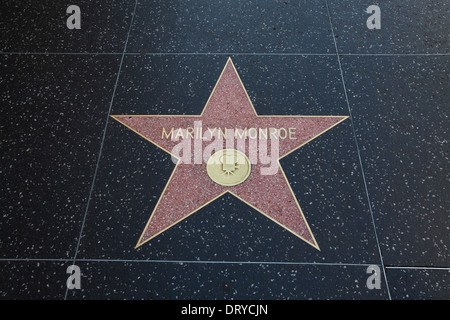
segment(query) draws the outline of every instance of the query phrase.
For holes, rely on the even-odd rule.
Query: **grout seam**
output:
[[[137,4],[137,0],[135,0],[135,4],[131,19],[127,37],[125,43],[123,53],[120,62],[119,67],[116,78],[112,95],[108,111],[104,129],[103,130],[103,134],[97,159],[96,166],[92,180],[88,199],[83,219],[73,260],[72,266],[75,265],[84,228],[86,220],[87,215],[92,197],[94,187],[100,161],[104,144],[106,133],[114,99],[120,75],[130,34],[134,20]],[[65,293],[64,300],[68,299],[67,298],[68,292],[68,286]]]
[[[343,88],[352,128],[353,134],[358,156],[360,167],[365,189],[366,196],[368,203],[369,210],[371,215],[372,223],[377,244],[380,259],[382,267],[389,300],[393,300],[390,293],[389,286],[385,270],[385,267],[382,254],[378,236],[377,232],[370,198],[366,180],[365,175],[362,159],[356,133],[355,130],[354,123],[345,83],[343,71],[339,55],[339,52],[334,32],[334,28],[332,22],[328,4],[328,0],[325,0],[331,30],[336,52],[336,54],[340,71]]]

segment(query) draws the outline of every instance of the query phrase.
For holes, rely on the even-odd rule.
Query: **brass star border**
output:
[[[232,61],[229,57],[200,115],[112,115],[111,117],[139,135],[171,155],[177,162],[161,195],[135,247],[139,247],[225,194],[230,193],[251,207],[320,251],[320,249],[279,161],[302,146],[316,138],[348,118],[348,116],[299,116],[277,115],[258,115],[238,74]],[[177,142],[163,138],[161,129],[166,127],[181,128],[189,126],[193,127],[192,122],[201,120],[207,128],[222,127],[223,123],[232,128],[245,128],[251,125],[258,127],[279,127],[280,124],[294,128],[300,133],[296,138],[288,141],[280,139],[280,155],[277,160],[278,172],[272,176],[263,176],[253,169],[248,179],[239,185],[230,187],[219,185],[211,180],[206,173],[206,164],[192,164],[182,163],[181,159],[170,151]],[[278,187],[277,193],[266,186]],[[254,164],[256,170],[262,165]],[[187,194],[194,195],[186,199]]]

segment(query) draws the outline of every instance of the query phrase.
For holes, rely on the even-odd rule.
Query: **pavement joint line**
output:
[[[274,265],[306,265],[329,266],[362,266],[381,265],[378,263],[342,263],[320,262],[300,262],[278,261],[237,261],[215,260],[174,260],[148,259],[100,259],[78,258],[77,262],[114,262],[137,263],[162,263],[185,264],[258,264],[265,265],[263,264]],[[44,259],[34,258],[28,259],[24,258],[22,259],[18,258],[16,259],[0,259],[1,262],[16,261],[25,261],[48,262],[58,262],[73,261],[69,258],[57,259]]]
[[[79,263],[96,263],[100,265],[105,262],[122,263],[186,264],[247,265],[301,266],[334,267],[357,267],[382,266],[389,299],[392,300],[386,270],[427,270],[450,271],[450,267],[436,266],[406,266],[385,264],[378,235],[367,182],[365,175],[362,156],[359,145],[346,86],[343,69],[340,57],[396,57],[449,57],[450,53],[339,53],[338,42],[334,36],[334,31],[330,8],[327,0],[325,2],[335,49],[335,53],[311,53],[281,52],[277,53],[237,52],[147,52],[126,52],[129,40],[132,33],[138,4],[138,0],[135,0],[134,8],[128,30],[123,52],[0,52],[0,55],[8,56],[19,55],[30,55],[59,56],[63,55],[86,56],[111,56],[119,62],[117,75],[113,74],[111,81],[114,85],[111,98],[109,103],[108,116],[103,127],[102,136],[95,168],[92,178],[88,179],[91,183],[78,239],[73,257],[65,258],[0,258],[0,263],[19,262],[35,262],[68,263],[72,265]],[[119,259],[97,258],[78,258],[79,251],[87,217],[95,187],[97,173],[101,163],[102,152],[108,128],[109,120],[116,94],[125,57],[142,56],[156,57],[161,56],[232,56],[303,57],[313,56],[324,57],[337,57],[343,89],[349,114],[363,181],[364,182],[365,192],[372,221],[373,230],[378,247],[379,261],[373,264],[362,263],[314,262],[276,261],[237,261],[215,260],[174,260],[152,259]],[[64,300],[68,298],[68,289],[66,289]]]
[[[386,269],[404,269],[423,270],[445,270],[450,271],[450,267],[442,267],[424,266],[385,266]]]
[[[77,262],[114,262],[137,263],[157,263],[202,264],[258,264],[281,265],[304,265],[327,266],[363,266],[382,265],[379,263],[346,263],[320,262],[272,261],[238,261],[216,260],[173,260],[151,259],[117,259],[83,258],[78,258]],[[71,258],[0,258],[0,262],[18,261],[21,262],[69,262],[74,260]],[[423,270],[441,270],[450,271],[450,267],[428,266],[413,266],[391,265],[385,265],[385,269],[400,269]]]
[[[0,55],[134,55],[151,56],[174,55],[209,55],[244,56],[242,55],[249,56],[336,56],[336,53],[306,53],[302,52],[294,53],[276,53],[278,52],[270,53],[265,53],[251,52],[247,53],[239,52],[127,52],[123,53],[119,52],[47,52],[0,52]],[[415,56],[450,56],[450,53],[339,53],[338,56]]]
[[[105,139],[110,116],[116,92],[125,55],[128,43],[129,38],[135,17],[138,0],[135,0],[135,4],[130,23],[127,36],[125,43],[117,74],[115,81],[112,95],[103,131],[102,139],[97,159],[96,166],[92,180],[91,185],[84,215],[78,239],[76,248],[73,259],[73,265],[75,265],[83,233],[87,215],[89,209],[94,187],[99,166]],[[64,298],[65,301],[67,298],[69,287],[67,286]]]
[[[357,137],[355,130],[353,118],[349,101],[342,67],[340,59],[339,52],[335,35],[330,11],[328,3],[328,0],[325,0],[332,36],[335,47],[337,59],[340,71],[341,78],[343,89],[351,123],[355,145],[357,150],[358,158],[360,166],[360,169],[364,184],[366,196],[371,217],[372,221],[372,224],[377,245],[380,260],[382,267],[389,300],[393,300],[390,293],[389,285],[387,277],[385,270],[385,266],[376,227],[372,207],[371,201],[369,193],[366,179],[361,155]]]

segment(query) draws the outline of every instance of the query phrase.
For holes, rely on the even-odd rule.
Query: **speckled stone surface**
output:
[[[66,274],[67,267],[70,265],[69,261],[0,261],[0,269],[2,273],[0,292],[0,299],[5,300],[60,300],[64,299],[68,274]]]
[[[364,0],[351,0],[343,2],[338,0],[328,0],[336,40],[340,53],[345,54],[419,54],[424,53],[433,54],[440,53],[444,54],[450,52],[450,44],[448,34],[450,27],[449,17],[450,5],[449,1],[441,1],[433,0],[429,1],[413,0],[382,1]],[[378,5],[380,9],[381,29],[367,29],[366,22],[371,15],[365,11],[372,5]]]
[[[449,143],[449,104],[450,98],[448,73],[445,69],[450,63],[450,57],[349,57],[343,57],[343,64],[356,133],[360,144],[369,191],[373,205],[373,210],[385,262],[394,265],[425,265],[441,267],[447,266],[450,258],[450,245],[448,236],[450,228],[448,191],[449,187],[448,175],[449,163],[448,153]]]
[[[74,1],[58,0],[41,0],[38,4],[33,0],[13,1],[2,1],[2,8],[0,12],[0,29],[3,33],[7,31],[8,35],[0,37],[0,52],[70,52],[74,53],[89,52],[122,52],[124,48],[135,1],[121,0],[95,1],[81,0]],[[81,16],[81,29],[69,30],[66,25],[66,21],[71,14],[66,12],[69,5],[76,5],[80,8]]]
[[[1,138],[2,149],[1,158],[1,174],[3,178],[0,201],[2,209],[0,254],[0,258],[36,258],[45,256],[49,258],[65,258],[72,257],[85,211],[110,102],[119,65],[119,57],[107,56],[88,56],[0,55],[0,94],[2,103]]]
[[[298,52],[311,53],[334,53],[334,48],[326,6],[324,1],[259,1],[255,0],[242,2],[228,1],[185,1],[174,3],[163,0],[158,0],[150,2],[144,1],[139,2],[136,12],[135,24],[129,40],[128,52],[172,52],[231,53],[235,52],[248,53],[294,53]]]
[[[450,295],[450,288],[449,284],[450,280],[450,271],[443,269],[412,269],[387,269],[387,275],[389,278],[392,295],[395,300],[448,300]]]
[[[369,290],[366,286],[366,266],[307,266],[252,264],[229,264],[175,263],[148,263],[106,262],[102,263],[86,262],[81,262],[79,266],[85,271],[83,281],[92,284],[83,291],[75,291],[69,292],[68,299],[135,299],[158,300],[229,300],[253,300],[256,296],[263,304],[263,300],[316,300],[321,299],[340,300],[383,299],[386,294],[385,290]]]
[[[449,284],[448,154],[449,58],[449,2],[441,0],[347,1],[328,0],[234,1],[109,0],[93,1],[7,1],[2,2],[0,13],[0,143],[2,152],[0,158],[0,299],[120,299],[191,300],[232,300],[383,299],[406,300],[450,299]],[[229,57],[233,62],[258,116],[282,115],[351,116],[279,161],[320,248],[320,251],[228,192],[144,244],[134,248],[175,167],[170,155],[109,116],[114,115],[200,115]],[[377,3],[381,9],[381,30],[368,30],[366,7]],[[81,8],[81,30],[66,29],[67,7],[74,4]],[[81,268],[81,289],[67,289],[68,267],[74,264]],[[380,268],[380,289],[367,287],[369,265]]]
[[[270,56],[248,55],[229,55],[238,64],[239,74],[249,96],[259,115],[296,115],[300,114],[311,115],[330,115],[349,114],[341,82],[338,62],[335,56],[311,55],[282,55]],[[120,84],[117,88],[112,114],[162,114],[185,115],[201,113],[216,83],[228,56],[211,54],[211,55],[135,55],[125,56],[121,73]]]
[[[351,124],[345,121],[282,159],[281,164],[303,211],[315,213],[307,216],[308,223],[315,231],[314,235],[320,245],[320,252],[281,228],[246,204],[230,195],[225,195],[135,250],[134,247],[175,166],[168,154],[121,124],[113,120],[108,130],[91,207],[93,213],[88,215],[79,254],[82,258],[133,259],[209,260],[290,261],[316,261],[338,263],[374,263],[378,260],[376,245],[357,160],[357,152],[353,142]],[[128,58],[122,72],[126,77],[132,70],[157,68],[152,64],[160,65],[161,59],[145,58],[133,56]],[[319,69],[323,63],[322,59],[271,57],[259,58],[261,64],[278,66],[287,61],[306,60],[313,70]],[[209,91],[202,98],[168,95],[168,104],[177,106],[180,100],[188,104],[201,106],[196,113],[200,114],[208,99]],[[127,90],[131,85],[124,79],[123,86],[118,88],[112,114],[121,114],[122,104],[130,94]],[[179,59],[173,57],[168,60],[173,64],[172,69],[184,62],[186,66],[180,69],[192,70],[207,58]],[[341,101],[341,115],[345,110],[338,93],[339,83],[330,83],[331,90],[319,98],[324,102]],[[133,114],[159,113],[146,106],[148,95],[144,95],[142,100],[135,96]],[[149,74],[133,81],[133,86],[140,88],[152,80],[155,88],[166,85],[164,76],[160,81],[153,80],[153,73]],[[258,69],[240,73],[242,79],[258,79]],[[294,114],[292,104],[280,104],[280,114]],[[277,84],[282,88],[289,85],[293,80],[280,75]],[[217,65],[211,91],[224,66]],[[352,231],[361,229],[361,238],[353,242]],[[257,112],[266,110],[264,104],[255,102],[254,107]],[[337,71],[332,68],[325,72],[324,78],[331,78]],[[258,95],[263,102],[270,96],[263,91]],[[234,62],[238,71],[241,59],[236,58]],[[273,72],[280,74],[289,74],[272,68]],[[130,172],[125,168],[129,167],[140,168]],[[244,56],[243,61],[248,63],[250,59]],[[335,105],[329,110],[339,110]],[[136,226],[129,230],[130,223]],[[208,243],[206,252],[203,243]],[[222,58],[225,65],[227,58]]]

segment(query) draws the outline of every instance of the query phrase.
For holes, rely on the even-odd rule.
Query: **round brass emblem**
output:
[[[248,177],[251,171],[251,165],[249,160],[245,154],[235,149],[224,149],[216,152],[207,160],[207,173],[212,180],[217,183],[224,186],[235,186],[245,181]]]

